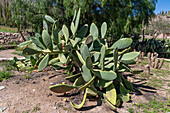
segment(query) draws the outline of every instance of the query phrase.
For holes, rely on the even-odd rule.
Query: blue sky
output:
[[[156,8],[155,12],[156,14],[159,13],[161,13],[159,12],[163,10],[166,11],[170,11],[170,0],[158,0],[157,5],[156,3]]]

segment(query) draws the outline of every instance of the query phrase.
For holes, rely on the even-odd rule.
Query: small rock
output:
[[[35,89],[33,89],[33,92],[35,92]]]
[[[57,107],[53,107],[53,109],[57,109]]]
[[[47,97],[52,96],[52,93],[49,93],[48,95],[47,93]]]
[[[0,86],[0,90],[5,89],[5,86]]]
[[[21,82],[18,80],[13,82],[15,84],[19,84]]]
[[[7,108],[5,107],[0,107],[0,112],[4,112]]]
[[[55,83],[50,83],[50,85],[55,85]]]

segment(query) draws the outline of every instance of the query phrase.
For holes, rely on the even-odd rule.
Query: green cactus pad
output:
[[[58,67],[59,69],[59,67],[66,68],[67,66],[66,64],[64,67],[63,63],[59,62],[54,63],[52,66],[54,67]]]
[[[49,65],[52,65],[59,61],[59,60],[58,56],[57,58],[54,58],[49,61]]]
[[[92,76],[90,70],[86,67],[85,63],[82,67],[82,76],[85,82],[89,82],[92,78]]]
[[[133,91],[133,86],[128,80],[124,78],[123,81],[125,86],[128,90]]]
[[[86,46],[87,44],[89,48],[89,45],[91,45],[93,41],[93,37],[92,36],[88,36],[85,42]]]
[[[120,87],[119,91],[120,89],[120,94],[118,95],[124,102],[128,102],[129,100],[129,94],[126,89],[122,83],[120,83],[120,85],[119,89]]]
[[[57,25],[58,27],[58,22],[55,22],[53,26],[52,33],[54,38],[54,42],[58,45],[60,38],[59,40],[58,30]]]
[[[82,27],[81,28],[78,32],[76,37],[81,38],[81,39],[84,38],[88,30],[88,25],[86,24]]]
[[[113,84],[112,84],[107,87],[106,88],[106,92],[105,96],[110,103],[114,105],[116,105],[116,101],[117,97],[116,90]]]
[[[65,78],[66,80],[73,81],[74,81],[82,74],[80,73],[66,77]]]
[[[101,36],[103,39],[105,35],[107,30],[107,26],[106,22],[103,22],[102,26],[101,27]]]
[[[110,63],[106,65],[105,64],[105,68],[111,69],[112,68],[113,70],[114,63]]]
[[[69,103],[76,109],[81,109],[85,103],[87,95],[87,93],[85,93],[84,96],[82,103],[78,105],[71,102]]]
[[[100,56],[100,52],[95,52],[92,57],[93,62],[95,63],[99,60]]]
[[[77,12],[77,10],[74,11],[74,15],[72,21],[72,22],[75,21],[76,16]]]
[[[98,87],[102,88],[106,88],[107,87],[113,83],[113,81],[108,81],[98,78],[95,80],[95,85]]]
[[[55,92],[56,93],[64,93],[73,89],[77,87],[71,85],[65,84],[56,84],[58,85],[54,85],[49,87],[51,91]]]
[[[115,72],[117,69],[118,57],[118,48],[116,47],[114,51],[114,55],[113,53],[114,59],[114,64],[113,71]]]
[[[75,34],[78,28],[80,17],[80,9],[79,9],[76,17],[75,24],[75,32],[74,30]]]
[[[40,34],[38,33],[36,33],[35,36],[41,43],[45,48],[47,48],[43,41],[43,40]]]
[[[101,55],[100,60],[101,69],[104,70],[104,62],[106,50],[106,47],[103,45],[100,51]]]
[[[134,59],[139,56],[140,53],[138,52],[129,52],[131,53],[127,53],[122,56],[121,61],[129,61]]]
[[[75,35],[75,27],[74,22],[71,22],[71,24],[70,28],[73,35]]]
[[[87,95],[93,96],[97,96],[97,90],[92,84],[92,86],[87,88]]]
[[[93,76],[93,78],[87,83],[78,89],[81,90],[85,90],[88,86],[89,88],[89,85],[93,82],[96,77],[97,76]]]
[[[94,40],[93,45],[93,50],[96,51],[100,51],[101,47],[101,43],[98,38]]]
[[[97,26],[93,23],[92,23],[90,27],[90,33],[93,37],[94,38],[98,37],[99,33]]]
[[[136,62],[133,58],[133,60],[123,60],[124,63],[129,64],[136,64]]]
[[[48,26],[46,22],[47,21],[43,21],[43,27],[45,27],[45,30],[49,31],[48,30]]]
[[[107,81],[114,80],[117,76],[117,74],[115,72],[111,71],[104,71],[96,70],[91,71],[95,74],[93,75],[95,75],[100,78],[104,80],[109,80]]]
[[[61,63],[64,63],[62,64],[66,63],[67,60],[64,54],[59,54],[58,57]]]
[[[81,39],[76,37],[73,44],[73,47],[76,47],[77,45],[81,40]]]
[[[85,61],[87,57],[90,57],[90,53],[87,45],[85,43],[80,49],[81,54],[84,60]]]
[[[36,59],[32,56],[30,56],[31,65],[34,66],[35,66],[36,62]]]
[[[79,59],[82,64],[85,64],[85,62],[83,58],[79,52],[77,50],[76,52]]]
[[[111,47],[113,49],[117,47],[119,48],[117,49],[124,49],[130,46],[131,45],[133,40],[130,38],[123,38],[121,39],[120,39],[114,43]]]
[[[55,22],[53,18],[51,16],[45,15],[46,20],[47,20],[52,23],[54,23]]]
[[[82,76],[81,76],[77,78],[74,83],[73,86],[78,87],[80,87],[84,85],[85,83],[85,82]]]
[[[86,67],[91,70],[93,69],[93,65],[92,62],[91,57],[88,56],[86,59]]]
[[[26,55],[30,55],[39,54],[43,52],[41,51],[39,51],[35,49],[30,48],[26,48],[23,50],[23,54]]]
[[[68,42],[69,36],[69,31],[67,27],[65,26],[67,25],[63,25],[62,30],[63,34],[65,38],[66,44]]]
[[[25,48],[26,45],[30,45],[32,41],[27,41],[22,43],[16,46],[20,47],[18,48]]]
[[[40,40],[35,37],[32,37],[31,39],[36,46],[42,49],[46,49],[46,47],[39,41]]]
[[[48,64],[49,58],[49,54],[47,54],[41,61],[38,66],[38,71],[42,71]]]
[[[42,38],[44,43],[49,50],[53,51],[53,47],[51,37],[49,34],[46,30],[43,30],[42,34]]]

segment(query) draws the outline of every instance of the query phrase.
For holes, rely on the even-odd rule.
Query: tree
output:
[[[45,14],[47,14],[51,13],[50,10],[52,6],[52,1],[46,0],[15,0],[11,1],[11,11],[13,11],[13,14],[12,19],[15,20],[15,25],[16,23],[17,28],[21,30],[22,29],[31,28],[29,27],[33,28],[34,32],[40,32],[42,28],[42,22]]]
[[[82,15],[80,23],[81,25],[86,23],[90,25],[92,22],[100,26],[104,21],[108,23],[108,37],[120,38],[123,35],[127,34],[131,34],[138,31],[142,28],[142,23],[144,23],[144,25],[148,25],[149,20],[154,13],[152,12],[154,11],[157,0],[14,0],[12,1],[11,2],[11,11],[13,11],[13,16],[12,16],[18,28],[26,28],[30,25],[34,30],[35,31],[41,31],[40,26],[42,27],[42,20],[44,19],[44,15],[46,14],[60,20],[59,22],[62,24],[64,23],[64,24],[68,25],[72,20],[73,15],[75,10],[78,10],[78,8],[81,8]]]
[[[149,33],[153,33],[155,30],[158,34],[163,33],[163,40],[165,38],[165,34],[168,33],[169,33],[170,29],[170,19],[166,17],[168,16],[167,15],[157,15],[156,17],[152,19],[152,20],[147,28],[147,30]]]
[[[11,26],[13,22],[14,21],[10,21],[12,20],[10,19],[12,15],[11,11],[10,13],[10,7],[9,9],[10,4],[10,0],[1,0],[0,3],[0,25]]]
[[[109,34],[111,34],[111,37],[116,37],[120,38],[122,34],[127,34],[132,33],[136,31],[140,31],[142,27],[142,23],[144,23],[144,25],[147,25],[150,19],[154,13],[155,7],[157,0],[68,0],[70,1],[64,0],[56,0],[55,2],[60,9],[62,9],[64,13],[63,17],[66,18],[71,21],[70,17],[73,15],[75,9],[77,9],[80,7],[83,13],[83,18],[80,23],[82,23],[81,24],[94,22],[95,23],[99,26],[105,20],[108,24],[109,30]]]

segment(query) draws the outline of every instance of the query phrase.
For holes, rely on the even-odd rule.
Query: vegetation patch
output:
[[[17,33],[18,29],[17,31],[17,28],[6,27],[4,26],[0,26],[0,32],[6,32],[13,33]]]

